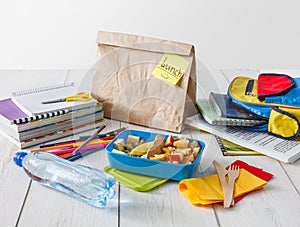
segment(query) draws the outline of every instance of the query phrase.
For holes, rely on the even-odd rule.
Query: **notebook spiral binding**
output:
[[[216,141],[219,146],[220,149],[223,154],[227,151],[226,150],[222,142],[222,139],[220,137],[215,135],[214,138],[215,136]]]
[[[14,97],[26,95],[36,93],[42,92],[50,90],[60,89],[66,87],[70,87],[75,86],[73,81],[72,83],[66,84],[62,84],[54,85],[43,87],[29,89],[20,91],[16,91],[12,93],[13,98]]]
[[[15,124],[19,124],[26,123],[36,120],[38,120],[42,119],[56,116],[68,113],[70,111],[66,109],[67,110],[61,110],[47,113],[43,114],[30,117],[22,118],[13,120],[14,125]]]
[[[12,95],[14,97],[27,95],[46,91],[59,89],[67,87],[71,87],[75,86],[73,81],[72,83],[64,84],[60,84],[52,85],[44,87],[35,88],[24,90],[13,92]],[[55,111],[28,117],[22,118],[13,120],[12,123],[14,124],[18,124],[27,123],[33,121],[56,116],[68,113],[71,110],[64,109],[62,110]]]

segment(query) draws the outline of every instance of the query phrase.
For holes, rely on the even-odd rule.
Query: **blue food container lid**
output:
[[[203,141],[197,140],[201,148],[195,160],[190,164],[180,164],[148,159],[120,154],[112,152],[114,148],[113,143],[118,139],[124,139],[125,144],[129,135],[139,136],[142,139],[149,141],[153,141],[157,135],[162,135],[166,141],[168,135],[161,134],[135,130],[124,130],[116,137],[110,142],[106,148],[107,153],[109,162],[112,167],[117,169],[134,173],[142,174],[155,177],[164,178],[179,181],[191,177],[195,170],[195,169],[199,162],[205,145]],[[195,139],[190,139],[188,140],[192,141]],[[176,138],[176,136],[173,137]]]

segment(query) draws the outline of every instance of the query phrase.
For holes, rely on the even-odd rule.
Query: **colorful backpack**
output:
[[[231,82],[227,93],[232,102],[244,109],[261,118],[267,119],[268,124],[248,127],[242,127],[248,130],[259,131],[266,131],[278,137],[289,139],[294,139],[299,135],[300,129],[300,78],[293,78],[284,74],[260,74],[257,79],[250,78],[241,76],[236,78]]]

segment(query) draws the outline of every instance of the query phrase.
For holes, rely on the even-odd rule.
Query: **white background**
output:
[[[194,44],[196,48],[196,55],[210,68],[218,69],[223,68],[270,68],[293,69],[300,68],[300,1],[294,0],[228,0],[224,1],[208,0],[189,1],[185,0],[164,1],[156,0],[147,1],[129,0],[98,0],[54,0],[50,1],[32,0],[1,0],[0,5],[0,69],[85,69],[90,67],[95,61],[97,31],[99,30],[129,33],[190,43]]]

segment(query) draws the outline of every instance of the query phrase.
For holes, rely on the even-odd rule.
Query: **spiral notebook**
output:
[[[232,118],[222,117],[218,115],[214,108],[207,99],[197,99],[197,106],[199,109],[201,114],[205,121],[212,125],[220,125],[239,126],[251,126],[258,125],[266,123],[266,121],[265,120],[257,119],[252,119],[236,118]]]
[[[220,148],[224,156],[236,156],[253,155],[262,155],[262,154],[249,148],[241,146],[237,144],[227,140],[215,135],[215,137],[216,141]]]
[[[0,124],[3,123],[9,125],[26,123],[32,121],[43,119],[65,114],[69,112],[67,109],[63,110],[54,111],[39,115],[29,116],[25,113],[13,102],[11,98],[7,98],[7,99],[0,100]]]
[[[92,106],[95,106],[97,102],[95,99],[85,102],[76,101],[72,102],[60,102],[48,104],[43,104],[42,102],[54,99],[64,98],[75,94],[79,92],[73,82],[68,84],[60,84],[51,86],[36,88],[13,92],[12,95],[12,101],[25,113],[30,117],[33,116],[45,114],[52,112],[63,110],[69,111]]]

